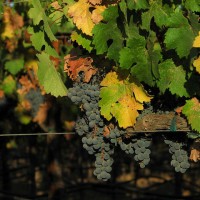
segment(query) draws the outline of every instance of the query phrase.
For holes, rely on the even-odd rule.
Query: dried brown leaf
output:
[[[38,111],[36,116],[34,117],[33,122],[37,122],[39,125],[44,123],[46,121],[48,113],[49,107],[50,109],[50,103],[49,105],[46,101],[45,103],[41,104]]]
[[[3,90],[0,90],[0,99],[4,98],[5,95]]]
[[[19,80],[19,82],[22,86],[22,88],[18,89],[17,92],[22,95],[23,94],[25,94],[29,92],[31,88],[32,89],[35,89],[36,87],[29,79],[27,75],[23,75]]]
[[[190,160],[195,161],[193,162],[198,162],[196,161],[200,160],[200,151],[196,149],[192,149],[190,155]]]
[[[72,57],[69,55],[68,55],[64,57],[65,62],[64,67],[64,71],[67,72],[68,76],[73,80],[77,80],[78,76],[78,75],[80,72],[84,72],[84,82],[89,82],[91,78],[97,71],[92,65],[93,59],[89,57],[85,58],[80,58]]]

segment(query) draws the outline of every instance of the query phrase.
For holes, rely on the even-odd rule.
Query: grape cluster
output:
[[[101,148],[104,142],[103,136],[101,136],[97,133],[101,133],[104,131],[102,129],[98,130],[99,131],[95,133],[95,134],[91,132],[86,135],[87,136],[82,137],[83,148],[87,150],[89,154],[94,154],[98,152]]]
[[[149,148],[151,144],[151,141],[144,138],[139,138],[141,139],[133,139],[127,144],[122,141],[119,143],[122,150],[126,152],[124,153],[131,154],[135,154],[134,157],[135,161],[139,162],[140,167],[143,168],[150,162],[150,154],[151,152]]]
[[[94,175],[100,180],[107,181],[111,177],[110,173],[112,169],[113,160],[111,157],[114,151],[110,145],[109,140],[103,136],[104,121],[101,116],[98,104],[99,100],[100,91],[99,85],[92,81],[89,83],[83,83],[82,81],[74,83],[73,87],[68,90],[68,96],[74,104],[79,105],[84,113],[81,117],[77,120],[75,128],[76,132],[82,137],[83,148],[86,149],[89,154],[95,154],[96,158],[95,164],[96,168],[94,171]]]
[[[109,143],[102,143],[102,145],[100,153],[97,153],[96,156],[95,166],[96,168],[94,171],[94,175],[100,180],[106,181],[111,178],[110,172],[112,171],[112,165],[114,161],[112,157],[110,156],[114,154],[114,149],[112,149]]]
[[[96,159],[95,162],[95,166],[94,175],[100,180],[107,181],[112,176],[110,175],[112,168],[113,160],[112,156],[114,153],[114,147],[118,145],[120,146],[120,148],[128,154],[135,154],[135,160],[137,160],[142,168],[149,163],[150,159],[149,156],[151,151],[147,148],[150,146],[150,141],[143,139],[131,139],[129,143],[126,143],[127,139],[125,137],[126,131],[121,129],[116,126],[109,129],[109,134],[104,134],[104,130],[105,122],[100,114],[100,110],[98,104],[100,96],[100,91],[99,84],[95,83],[97,82],[92,80],[88,84],[81,81],[74,83],[73,87],[68,90],[68,96],[74,104],[79,105],[82,111],[82,114],[76,123],[75,129],[78,135],[82,136],[83,149],[86,149],[89,154],[94,154]]]
[[[181,143],[169,140],[166,140],[165,138],[164,142],[168,145],[169,145],[169,151],[171,155],[172,153],[172,159],[171,164],[174,168],[175,166],[175,171],[178,172],[185,173],[188,168],[190,167],[188,155],[186,150],[183,149],[183,144]]]
[[[32,89],[27,93],[25,97],[31,104],[31,109],[30,113],[32,117],[35,117],[36,116],[38,111],[41,104],[44,103],[44,97],[41,93],[41,91],[38,87],[37,89]]]
[[[109,138],[111,143],[116,146],[117,146],[118,143],[121,139],[121,135],[122,137],[125,133],[125,131],[123,130],[118,129],[118,127],[114,127],[116,128],[110,130],[110,133],[105,137],[108,138]]]
[[[134,157],[135,161],[138,161],[141,168],[143,168],[147,165],[149,164],[150,160],[150,156],[151,150],[149,148],[151,144],[151,141],[144,138],[143,138],[136,140],[136,141],[133,145],[133,146],[135,150],[135,155]]]

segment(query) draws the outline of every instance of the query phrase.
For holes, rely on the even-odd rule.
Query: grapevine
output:
[[[80,110],[80,114],[77,118],[74,130],[81,138],[84,150],[95,157],[95,166],[94,175],[99,179],[105,181],[110,180],[116,147],[128,154],[143,168],[151,162],[151,146],[153,138],[147,125],[152,123],[150,118],[158,115],[157,119],[165,114],[169,116],[165,130],[174,132],[182,130],[174,119],[182,119],[189,130],[195,132],[194,143],[200,136],[200,83],[200,59],[199,55],[200,41],[200,25],[199,21],[200,5],[198,0],[170,1],[144,0],[140,1],[124,0],[109,1],[105,0],[74,0],[68,1],[64,0],[45,2],[38,0],[32,0],[28,3],[13,1],[0,5],[1,16],[0,20],[3,25],[0,34],[0,55],[1,59],[0,84],[0,109],[4,105],[7,98],[16,99],[15,116],[19,117],[19,122],[23,124],[35,122],[44,127],[50,105],[48,95],[59,97],[68,97]],[[165,138],[164,142],[168,145],[172,159],[171,164],[177,172],[184,173],[190,166],[188,153],[183,143]],[[136,134],[137,126],[143,128],[137,132],[146,132],[145,136]],[[40,115],[41,111],[46,113],[45,117]],[[156,125],[153,130],[157,132]]]

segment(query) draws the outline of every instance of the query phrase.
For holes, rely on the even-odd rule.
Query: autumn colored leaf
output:
[[[0,99],[4,98],[5,94],[3,90],[0,89]]]
[[[199,150],[196,149],[192,149],[190,153],[190,160],[191,160],[195,162],[199,161],[200,159],[200,150],[198,149]]]
[[[179,107],[178,106],[175,110],[175,111],[179,116],[182,112],[183,106]]]
[[[198,140],[196,140],[196,142],[195,140],[191,146],[190,159],[191,160],[195,162],[199,161],[200,159],[200,141]]]
[[[99,101],[99,105],[101,109],[101,113],[107,120],[111,120],[114,116],[116,119],[120,127],[125,128],[134,126],[136,119],[139,115],[138,110],[143,110],[143,102],[150,102],[151,98],[144,89],[140,83],[139,84],[136,80],[130,79],[128,76],[125,80],[120,78],[120,74],[116,72],[111,72],[106,75],[106,76],[101,83],[102,88],[101,89],[100,94],[101,100]]]
[[[195,61],[194,59],[193,65],[196,69],[196,70],[200,75],[200,57],[198,57]]]
[[[46,103],[41,104],[38,111],[36,115],[33,119],[33,122],[37,122],[38,124],[42,124],[46,121],[48,113],[49,108],[51,107],[49,103],[45,102]]]
[[[22,16],[21,16],[13,11],[12,8],[8,7],[7,6],[4,10],[3,17],[4,28],[2,33],[1,36],[4,41],[7,38],[13,38],[17,36],[20,33],[16,31],[19,30],[23,27],[24,24]]]
[[[20,104],[23,109],[23,110],[30,111],[32,106],[31,105],[30,101],[26,99],[23,99],[20,103]]]
[[[37,60],[29,60],[24,64],[25,66],[25,67],[28,71],[31,70],[33,71],[35,76],[37,76],[38,67],[38,63]]]
[[[132,126],[136,123],[136,119],[138,116],[139,115],[138,110],[143,110],[143,104],[140,103],[136,101],[134,97],[129,95],[126,95],[122,97],[124,98],[119,99],[118,103],[115,103],[112,107],[112,113],[115,117],[117,120],[120,127],[125,128]]]
[[[200,32],[199,30],[199,34],[196,38],[195,36],[195,39],[193,43],[193,47],[200,48]]]
[[[182,112],[186,117],[189,124],[191,125],[192,129],[197,131],[200,132],[200,122],[199,124],[200,118],[200,104],[199,100],[195,97],[191,99],[186,101],[186,103],[183,108]]]
[[[73,20],[77,27],[77,28],[82,30],[82,32],[86,34],[91,36],[92,34],[91,32],[94,26],[94,23],[91,18],[92,16],[92,15],[89,9],[92,7],[91,4],[88,3],[87,0],[80,0],[74,4],[73,5],[69,7],[68,13],[70,17],[73,17]]]
[[[73,18],[73,21],[76,25],[78,29],[83,30],[81,31],[87,35],[92,36],[92,30],[95,24],[99,22],[102,19],[101,14],[104,11],[105,7],[103,6],[94,6],[87,1],[89,0],[79,0],[79,1],[70,6],[69,7],[68,12],[69,16]],[[91,13],[90,9],[93,8],[93,10]]]
[[[35,89],[36,86],[34,85],[28,77],[28,75],[23,75],[19,80],[20,85],[21,83],[21,88],[17,90],[18,94],[20,94],[20,95],[28,93],[30,90],[31,89]]]
[[[89,82],[91,78],[97,71],[92,65],[93,59],[89,57],[85,58],[81,58],[71,57],[70,55],[66,55],[64,59],[65,61],[64,70],[72,80],[76,80],[78,77],[79,72],[84,72],[84,82]]]
[[[101,15],[105,9],[107,7],[103,6],[95,6],[95,8],[92,12],[92,14],[91,18],[94,23],[97,24],[103,19],[103,16]]]

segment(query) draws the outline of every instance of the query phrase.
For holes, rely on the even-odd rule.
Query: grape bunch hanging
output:
[[[100,114],[100,110],[98,105],[100,93],[100,87],[96,77],[94,76],[89,83],[85,83],[81,80],[74,83],[72,88],[70,88],[68,92],[68,96],[74,104],[79,105],[83,111],[81,117],[77,120],[75,129],[78,134],[82,137],[83,148],[87,150],[89,154],[94,154],[96,159],[95,162],[95,166],[94,175],[100,180],[106,181],[111,178],[112,165],[114,161],[112,157],[114,153],[115,147],[120,146],[120,148],[128,154],[135,154],[134,159],[139,162],[140,167],[143,168],[149,163],[150,159],[150,148],[151,141],[144,138],[127,140],[125,136],[127,131],[121,129],[117,126],[110,128],[109,134],[104,134],[105,130],[105,127],[108,127],[108,123]]]

